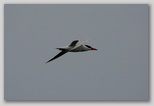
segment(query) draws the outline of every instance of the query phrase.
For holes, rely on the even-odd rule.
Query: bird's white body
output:
[[[81,46],[74,48],[76,47],[69,47],[69,46],[57,48],[58,49],[63,50],[67,50],[69,52],[81,52],[90,50],[92,49],[88,48],[84,45],[79,45]]]
[[[78,47],[70,50],[69,52],[82,52],[87,51],[92,49],[86,47],[85,45],[82,45]]]

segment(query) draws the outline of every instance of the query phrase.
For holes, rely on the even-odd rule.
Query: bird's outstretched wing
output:
[[[69,51],[63,50],[61,52],[54,57],[45,63],[48,63],[57,58],[63,55]]]
[[[79,40],[75,40],[68,46],[75,47],[78,41]]]
[[[75,45],[71,50],[76,48],[82,45],[90,39],[86,40],[78,41]],[[72,41],[72,43],[73,43],[73,42]]]

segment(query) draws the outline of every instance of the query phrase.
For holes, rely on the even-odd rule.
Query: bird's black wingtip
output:
[[[49,62],[48,60],[45,64],[49,63]]]
[[[47,60],[46,64],[52,61],[54,59],[52,59],[48,61]]]

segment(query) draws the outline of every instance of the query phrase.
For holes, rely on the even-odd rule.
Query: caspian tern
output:
[[[54,57],[48,61],[46,63],[50,62],[55,59],[63,55],[68,52],[82,52],[92,50],[97,50],[97,49],[85,44],[84,44],[87,40],[82,42],[78,40],[75,40],[68,46],[57,48],[55,48],[61,50],[61,52]]]

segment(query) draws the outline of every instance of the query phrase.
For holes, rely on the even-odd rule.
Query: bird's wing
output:
[[[77,43],[71,50],[75,49],[80,46],[82,45],[89,40],[88,38],[88,40],[80,41],[77,42]]]
[[[55,59],[63,55],[69,51],[62,50],[61,52],[54,57],[48,61],[46,63],[50,62]]]
[[[76,45],[79,40],[74,40],[69,46],[73,47],[76,46]]]

